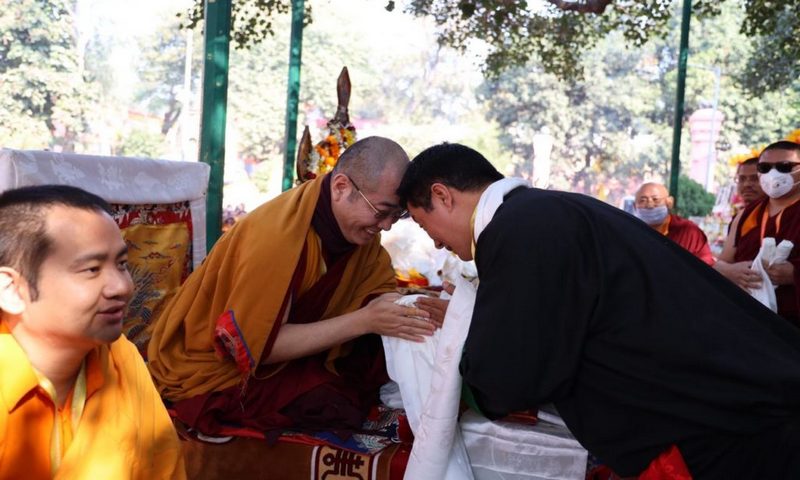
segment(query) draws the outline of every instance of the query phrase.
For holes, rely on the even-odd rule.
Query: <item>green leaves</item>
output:
[[[28,148],[57,147],[71,152],[78,133],[86,130],[86,112],[93,92],[83,74],[83,66],[79,58],[74,24],[68,1],[63,0],[18,0],[9,7],[0,10],[0,143],[7,147]]]
[[[231,41],[235,48],[249,48],[275,34],[274,22],[277,17],[289,13],[291,9],[291,0],[242,0],[233,2],[232,9],[232,22]],[[179,14],[186,28],[193,28],[201,24],[204,17],[204,0],[196,0],[190,10],[184,14]],[[310,2],[305,1],[304,24],[309,25],[312,19],[312,12]]]
[[[693,216],[697,216],[701,217],[709,214],[713,208],[715,203],[715,196],[705,190],[702,185],[685,175],[680,175],[678,182],[678,197],[676,200],[676,213],[680,216],[686,218]]]

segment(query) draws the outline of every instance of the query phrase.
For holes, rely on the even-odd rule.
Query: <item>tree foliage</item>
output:
[[[654,40],[639,48],[626,48],[620,33],[611,33],[580,59],[585,77],[568,83],[547,72],[535,58],[522,67],[510,69],[495,77],[487,79],[479,94],[488,107],[489,118],[500,125],[500,144],[516,154],[519,173],[531,172],[534,155],[532,136],[546,128],[554,140],[551,181],[554,187],[593,194],[616,204],[624,194],[631,194],[643,180],[665,181],[669,173],[677,66],[676,53],[679,19],[673,18],[667,27],[671,32],[666,38]],[[721,143],[733,148],[757,147],[778,140],[795,128],[800,114],[800,88],[768,93],[750,99],[734,79],[744,67],[741,61],[752,48],[739,31],[744,12],[733,4],[725,4],[713,19],[693,24],[690,57],[686,87],[686,115],[715,104],[719,118],[724,118]],[[682,168],[688,168],[689,148],[692,139],[687,126],[684,131],[681,158],[686,159]],[[729,182],[729,171],[722,169],[717,182]],[[721,73],[715,77],[714,68]]]
[[[178,120],[186,105],[187,98],[183,98],[184,90],[187,38],[187,32],[181,30],[177,21],[170,21],[159,26],[153,36],[140,39],[142,54],[138,62],[137,68],[140,80],[136,94],[136,100],[145,102],[149,111],[162,116],[161,133],[166,135]],[[190,90],[193,85],[196,91],[200,79],[199,74],[202,70],[202,43],[198,38],[195,44],[194,54],[190,60],[192,76],[188,79]],[[189,31],[189,36],[196,33]]]
[[[748,13],[742,27],[742,32],[755,38],[755,52],[748,59],[742,82],[751,93],[758,94],[768,91],[775,91],[795,84],[800,76],[800,0],[771,1],[767,0],[746,0],[745,4]]]
[[[83,66],[77,47],[73,17],[74,5],[66,0],[18,0],[9,8],[0,9],[0,142],[5,146],[25,148],[46,146],[66,151],[73,151],[78,134],[86,130],[86,111],[92,89],[83,76]]]
[[[277,18],[291,11],[291,0],[245,0],[233,2],[231,23],[232,27],[231,38],[235,47],[239,48],[252,46],[275,34]],[[184,26],[192,29],[202,24],[205,12],[205,0],[196,0],[190,10],[180,15],[184,22]],[[304,24],[310,24],[312,17],[312,11],[310,3],[306,2],[304,8]]]
[[[580,1],[546,0],[541,8],[537,2],[501,0],[409,0],[403,3],[403,10],[409,14],[432,18],[437,25],[439,43],[461,50],[477,39],[490,47],[483,62],[487,75],[496,76],[510,68],[523,66],[533,59],[548,73],[553,73],[563,80],[578,80],[585,74],[580,59],[601,40],[614,32],[621,33],[629,46],[639,47],[651,40],[665,37],[670,31],[670,21],[680,14],[680,0],[584,0]],[[771,1],[765,0],[694,0],[692,6],[695,22],[718,15],[723,4],[735,4],[739,9],[743,4],[746,14],[740,28],[756,47],[747,57],[748,69],[739,79],[748,92],[755,95],[788,87],[796,81],[800,67],[800,0]],[[290,0],[242,0],[233,4],[233,42],[238,47],[252,46],[274,33],[274,19],[290,10]],[[188,25],[195,26],[203,19],[204,0],[195,0],[195,4],[186,15]],[[306,1],[305,23],[311,23],[311,5]],[[399,2],[388,0],[385,8],[393,11]]]
[[[432,144],[447,140],[466,142],[484,147],[491,156],[499,157],[492,124],[487,124],[473,90],[480,82],[480,78],[466,79],[463,68],[470,62],[449,49],[437,48],[431,31],[408,31],[409,23],[419,23],[410,18],[379,28],[364,28],[359,33],[341,26],[347,23],[348,12],[331,8],[304,31],[301,79],[299,128],[308,123],[314,136],[336,110],[336,78],[343,65],[348,67],[353,86],[349,117],[357,123],[359,137],[378,134],[391,137],[413,154]],[[285,20],[274,23],[275,35],[252,47],[231,52],[229,83],[229,129],[236,129],[240,153],[252,154],[261,161],[281,162],[284,144],[289,23]],[[408,32],[417,44],[387,54],[392,38]],[[377,13],[391,21],[395,17],[378,8]],[[314,143],[322,137],[312,136]],[[370,2],[357,2],[365,6]]]
[[[702,185],[685,175],[679,175],[678,185],[679,184],[675,210],[678,215],[687,218],[693,216],[702,217],[711,213],[715,203],[715,196],[705,190]]]

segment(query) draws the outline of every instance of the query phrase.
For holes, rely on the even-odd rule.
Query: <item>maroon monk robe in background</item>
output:
[[[794,242],[794,247],[787,260],[794,265],[794,285],[781,285],[775,290],[778,307],[777,313],[797,326],[800,326],[800,296],[796,285],[800,285],[800,201],[785,208],[780,216],[780,228],[776,229],[778,216],[768,217],[764,228],[763,238],[774,237],[777,244],[786,239]],[[770,198],[765,198],[748,206],[744,211],[736,233],[735,240],[736,251],[733,262],[753,261],[761,247],[763,214]]]
[[[266,433],[269,440],[276,439],[281,430],[287,428],[304,431],[336,431],[341,437],[360,430],[371,407],[379,402],[379,388],[389,380],[386,370],[384,355],[379,335],[366,335],[351,341],[352,348],[349,354],[335,360],[336,375],[325,367],[328,351],[290,361],[276,373],[266,377],[276,366],[261,365],[249,379],[243,393],[241,385],[176,402],[173,406],[178,418],[189,426],[207,435],[223,434],[223,427],[255,429]],[[296,298],[291,308],[288,323],[308,323],[321,320],[327,305],[339,284],[349,258],[355,247],[344,238],[334,217],[330,203],[330,181],[325,179],[311,224],[321,239],[323,254],[328,270],[307,292],[298,298],[298,292],[306,269],[307,245],[303,250],[285,298]],[[267,342],[264,352],[270,352],[278,327]],[[286,300],[277,318],[283,318],[286,306]],[[375,297],[371,296],[365,300],[365,304]]]
[[[705,234],[696,224],[689,220],[674,214],[670,214],[670,220],[666,236],[710,266],[714,264],[714,260]]]

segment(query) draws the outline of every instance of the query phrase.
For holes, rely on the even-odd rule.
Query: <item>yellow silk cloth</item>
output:
[[[25,353],[0,321],[0,478],[51,479],[182,479],[186,477],[180,443],[167,412],[153,385],[144,362],[133,344],[123,337],[111,344],[97,347],[87,355],[85,363],[86,397],[79,418],[64,418],[72,416],[69,399],[60,413],[49,394],[43,388]],[[65,421],[70,422],[69,429],[61,428],[68,435],[62,439],[55,466],[52,448],[53,432]]]
[[[222,313],[232,311],[253,362],[252,374],[261,358],[272,330],[280,326],[279,313],[301,255],[321,189],[323,176],[284,193],[253,211],[237,223],[218,242],[200,267],[192,273],[155,323],[148,351],[149,367],[159,390],[164,397],[174,401],[184,400],[202,394],[235,386],[241,381],[241,375],[232,359],[221,359],[215,352],[213,343],[216,321]],[[357,247],[350,257],[339,284],[330,301],[321,320],[357,310],[369,294],[392,291],[396,286],[389,256],[376,238],[367,245]],[[320,259],[309,258],[308,265],[319,265]],[[309,256],[320,250],[309,249]]]
[[[122,235],[129,247],[128,266],[136,287],[134,296],[131,300],[123,329],[128,339],[144,352],[149,338],[149,327],[152,318],[157,318],[163,308],[178,290],[183,280],[186,260],[191,243],[191,235],[185,223],[162,224],[164,225],[135,224],[122,229]]]

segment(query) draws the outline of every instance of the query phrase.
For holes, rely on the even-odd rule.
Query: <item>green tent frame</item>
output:
[[[203,86],[199,160],[208,164],[211,169],[207,200],[207,252],[211,249],[222,233],[222,196],[223,192],[229,58],[232,11],[232,0],[205,0],[205,22]],[[296,145],[298,106],[299,100],[304,0],[292,0],[292,18],[285,133],[285,155],[282,187],[285,191],[292,186]]]
[[[222,201],[224,166],[230,34],[232,14],[232,0],[205,0],[205,23],[203,90],[200,141],[200,160],[210,165],[211,169],[207,201],[207,251],[211,249],[221,235],[222,219]],[[304,0],[292,0],[292,16],[285,131],[285,150],[282,185],[283,191],[291,188],[293,182],[300,83]],[[680,147],[683,122],[685,81],[688,56],[689,27],[691,15],[691,0],[684,0],[681,32],[676,101],[670,174],[670,192],[677,201],[680,162]]]

